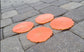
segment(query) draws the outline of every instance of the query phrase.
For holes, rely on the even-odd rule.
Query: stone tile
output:
[[[71,10],[79,7],[83,5],[82,4],[74,2],[69,2],[71,3],[65,4],[59,7],[66,9],[67,10]]]
[[[1,23],[1,27],[4,27],[8,25],[12,24],[12,20],[10,18],[1,20],[0,19]]]
[[[83,6],[79,8],[71,11],[65,14],[64,16],[72,18],[75,22],[80,22],[78,21],[84,20],[84,14],[83,10],[84,12],[84,7]]]
[[[2,19],[9,18],[14,16],[17,15],[17,11],[15,10],[11,10],[13,11],[9,11],[2,14]]]
[[[12,30],[15,25],[19,23],[14,23],[16,24],[13,24],[4,28],[3,27],[3,32],[4,38],[6,38],[17,34],[18,33],[14,33]]]
[[[4,39],[3,38],[2,29],[0,29],[0,40]]]
[[[59,33],[55,35],[45,42],[44,43],[40,43],[35,46],[34,46],[24,52],[77,52],[84,51],[84,40],[72,33],[68,31],[65,32]]]
[[[62,31],[58,30],[55,30],[51,28],[50,23],[45,23],[47,24],[42,25],[49,28],[53,31],[53,34],[56,34]]]
[[[36,45],[36,43],[34,43],[28,40],[26,36],[28,34],[26,33],[22,34],[20,34],[19,37],[21,42],[24,49],[25,50],[29,48],[34,45]]]
[[[37,10],[39,10],[49,6],[51,5],[49,4],[44,3],[40,5],[33,7]]]
[[[68,11],[65,11],[67,10],[54,6],[50,6],[46,8],[45,8],[39,11],[42,13],[51,13],[56,16],[58,16],[63,14]]]
[[[81,4],[84,5],[84,1],[82,1]]]
[[[40,25],[36,23],[35,20],[35,18],[38,16],[34,16],[34,17],[29,18],[26,20],[24,21],[30,21],[34,23],[34,26],[38,25]]]
[[[82,38],[84,38],[84,21],[79,23],[78,24],[71,28],[71,31],[78,35]]]
[[[13,4],[9,1],[11,0],[6,1],[8,0],[1,0],[1,9],[7,8],[11,6]]]
[[[42,2],[49,3],[56,1],[54,0],[41,0]]]
[[[45,3],[41,2],[36,2],[34,3],[30,3],[29,5],[33,7],[38,6]]]
[[[68,1],[79,2],[84,0],[70,0]]]
[[[4,13],[15,9],[10,5],[6,5],[8,6],[3,6],[5,7],[1,6],[1,13]]]
[[[70,1],[66,0],[55,0],[55,1],[49,4],[53,5],[58,6],[71,2]]]
[[[17,37],[11,37],[6,39],[5,39],[1,41],[1,52],[24,52],[24,50],[23,50],[21,45]]]
[[[40,2],[40,0],[24,0],[24,2],[28,4],[33,3]]]
[[[18,22],[26,19],[35,15],[39,14],[39,12],[34,10],[30,11],[28,11],[28,12],[23,14],[17,15],[12,18],[13,22]]]
[[[17,12],[20,14],[21,14],[34,10],[33,8],[27,5],[23,5],[16,7]]]
[[[20,5],[25,4],[23,0],[18,0],[20,1],[16,0],[11,0],[12,5],[15,7],[18,5]]]

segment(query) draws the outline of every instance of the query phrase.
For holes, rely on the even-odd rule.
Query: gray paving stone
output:
[[[8,6],[3,6],[5,7],[1,6],[1,13],[4,13],[15,9],[10,5],[6,5]]]
[[[2,29],[0,29],[0,40],[4,39],[3,38]]]
[[[49,3],[56,1],[54,0],[41,0],[42,2]]]
[[[56,34],[62,31],[58,30],[55,30],[51,28],[50,23],[45,23],[47,24],[42,25],[49,28],[53,30],[53,34]]]
[[[3,27],[3,32],[4,38],[5,38],[12,36],[17,34],[12,31],[12,30],[15,25],[19,23],[14,23],[16,24],[13,24],[4,28]]]
[[[54,2],[50,3],[51,5],[60,6],[62,5],[70,2],[69,0],[55,0]]]
[[[74,34],[70,32],[66,31],[66,32],[59,33],[50,38],[49,40],[43,43],[40,43],[35,46],[34,46],[24,52],[77,52],[84,51],[84,40]]]
[[[13,22],[18,22],[26,19],[35,15],[39,14],[39,12],[34,10],[30,11],[28,11],[28,12],[23,14],[17,15],[12,18]]]
[[[84,1],[82,1],[81,4],[84,5]]]
[[[18,0],[20,1],[16,0],[11,0],[12,5],[15,7],[15,6],[25,4],[24,1],[25,0]]]
[[[36,23],[35,20],[35,18],[38,16],[33,16],[35,17],[32,17],[24,21],[30,21],[34,23],[34,26],[38,25],[40,25]]]
[[[13,11],[9,11],[2,14],[2,19],[9,18],[14,16],[17,15],[17,11],[15,10],[11,10]]]
[[[28,4],[33,3],[40,2],[40,0],[24,0],[24,2]]]
[[[38,10],[42,9],[51,5],[52,4],[48,4],[44,3],[40,5],[33,7],[37,10]]]
[[[8,0],[1,0],[1,9],[8,7],[9,7],[13,4],[9,1],[11,0],[6,1]]]
[[[20,14],[21,14],[34,10],[33,8],[27,5],[23,5],[16,7],[17,12]]]
[[[10,18],[1,20],[0,19],[1,23],[1,27],[4,27],[8,25],[12,24],[12,20]]]
[[[83,6],[79,8],[71,11],[65,14],[64,16],[72,18],[75,22],[80,22],[78,21],[84,20],[84,6]]]
[[[68,0],[71,1],[76,2],[80,2],[84,0]]]
[[[59,7],[66,9],[67,10],[71,10],[79,7],[83,5],[82,4],[75,2],[71,2],[67,4],[65,4]]]
[[[28,40],[26,36],[28,33],[23,33],[25,34],[20,34],[19,37],[21,42],[24,49],[25,50],[29,48],[34,45],[36,45],[36,43],[34,43]]]
[[[78,24],[71,28],[71,31],[78,35],[82,38],[84,38],[84,21],[79,23]]]
[[[38,6],[44,3],[42,2],[37,2],[33,3],[28,4],[33,7]]]
[[[56,16],[58,16],[63,14],[68,11],[65,11],[67,10],[54,6],[50,6],[46,8],[45,8],[39,11],[42,13],[50,13]]]
[[[1,52],[24,52],[24,50],[23,50],[21,45],[17,37],[11,37],[6,39],[5,39],[1,41]]]

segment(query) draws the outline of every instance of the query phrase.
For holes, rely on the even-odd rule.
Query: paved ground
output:
[[[2,16],[0,20],[1,21],[1,25],[0,29],[1,33],[1,52],[84,52],[84,0],[1,0],[1,10]],[[49,23],[42,25],[40,25],[36,23],[35,22],[34,20],[36,16],[40,15],[38,14],[42,14],[44,13],[51,13],[55,15],[55,18],[62,16],[70,17],[71,18],[75,21],[75,25],[70,29],[69,30],[61,31],[53,30],[53,35],[50,39],[45,42],[41,43],[33,43],[26,39],[26,34],[28,33],[19,34],[15,34],[17,33],[12,32],[12,28],[18,23],[25,21],[30,21],[34,22],[35,26],[34,28],[40,26],[50,27],[51,28],[49,25]]]

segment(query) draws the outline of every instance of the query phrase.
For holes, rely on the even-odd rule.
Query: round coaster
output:
[[[39,24],[44,24],[49,22],[53,20],[54,19],[54,15],[52,14],[43,14],[39,15],[38,17],[36,17],[35,21]]]
[[[39,27],[37,28],[36,28],[30,31],[27,35],[27,39],[31,40],[30,41],[38,43],[39,42],[43,42],[49,39],[52,35],[52,30],[50,28],[44,27]]]
[[[31,30],[34,25],[32,22],[24,22],[20,23],[13,27],[13,32],[18,33],[24,33],[30,30]]]
[[[57,18],[52,21],[51,21],[50,25],[53,29],[60,30],[65,30],[70,28],[74,25],[74,21],[70,18],[66,17],[60,17],[58,18]]]

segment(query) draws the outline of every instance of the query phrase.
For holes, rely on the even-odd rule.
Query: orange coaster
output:
[[[39,42],[43,42],[47,40],[48,40],[48,37],[49,39],[52,35],[52,30],[50,28],[44,27],[40,27],[36,28],[30,31],[27,35],[27,39],[31,40],[30,41],[38,43]]]
[[[13,32],[20,33],[24,33],[30,30],[31,30],[34,25],[32,22],[23,22],[19,24],[18,23],[15,27],[14,25]]]
[[[44,24],[49,22],[54,19],[54,15],[52,14],[42,14],[38,16],[35,20],[38,24]]]
[[[60,17],[58,18],[57,18],[52,21],[51,21],[50,25],[53,29],[60,30],[65,30],[70,28],[74,25],[74,21],[70,18],[66,17]]]

